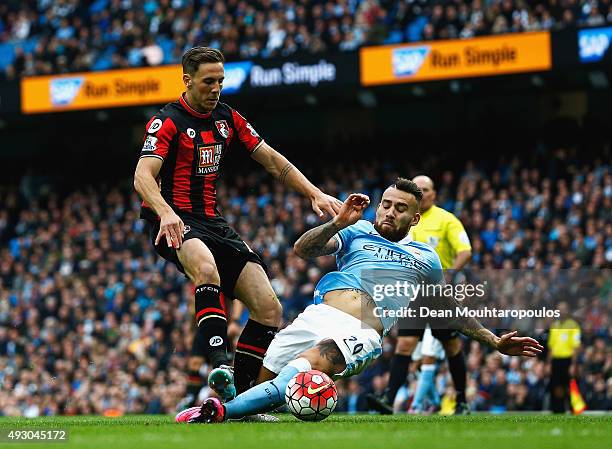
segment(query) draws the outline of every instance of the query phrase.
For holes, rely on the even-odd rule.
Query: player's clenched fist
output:
[[[368,206],[371,201],[367,195],[356,193],[352,193],[343,203],[338,213],[333,220],[334,224],[339,228],[342,229],[355,223],[361,219],[364,211]]]
[[[155,245],[158,245],[162,237],[165,236],[168,247],[172,247],[178,249],[182,245],[184,228],[184,223],[174,211],[170,211],[160,216],[160,228],[155,240]]]

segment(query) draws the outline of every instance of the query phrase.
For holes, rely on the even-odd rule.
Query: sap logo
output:
[[[579,47],[579,53],[581,62],[596,62],[601,60],[608,49],[612,38],[612,27],[607,28],[593,29],[579,31],[578,37]]]
[[[429,46],[423,46],[421,47],[399,48],[393,50],[392,55],[392,65],[394,76],[410,76],[416,74],[423,64],[429,52],[430,48]]]
[[[251,61],[246,61],[242,62],[225,63],[225,76],[223,90],[223,94],[230,94],[239,92],[243,84],[250,74],[251,68],[253,64]]]
[[[75,77],[73,78],[62,78],[52,79],[50,83],[50,94],[52,105],[68,105],[72,103],[76,97],[82,86],[84,81],[82,77]]]

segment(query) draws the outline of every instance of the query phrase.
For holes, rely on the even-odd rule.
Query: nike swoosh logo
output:
[[[324,385],[313,390],[310,385],[308,386],[307,391],[309,395],[315,394],[329,387],[329,384],[324,384]]]

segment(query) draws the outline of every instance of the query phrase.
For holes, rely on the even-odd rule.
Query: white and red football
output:
[[[311,370],[306,372],[301,372],[295,375],[289,382],[286,388],[285,395],[285,399],[289,409],[295,417],[301,420],[308,421],[321,421],[331,414],[335,408],[337,403],[337,390],[335,384],[327,374],[317,370]]]

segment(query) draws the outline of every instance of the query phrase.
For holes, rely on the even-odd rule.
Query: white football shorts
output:
[[[382,337],[372,328],[353,316],[325,304],[309,305],[291,324],[279,332],[275,337],[269,347],[263,361],[263,366],[274,373],[278,374],[282,368],[305,351],[313,347],[322,340],[330,339],[334,340],[344,357],[346,364],[345,370],[341,373],[334,375],[333,378],[349,377],[360,373],[375,359],[382,354]]]
[[[419,342],[412,355],[412,359],[416,361],[421,359],[424,356],[429,356],[441,360],[445,359],[445,352],[442,345],[439,340],[433,337],[431,330],[428,325],[424,331],[422,339]]]

